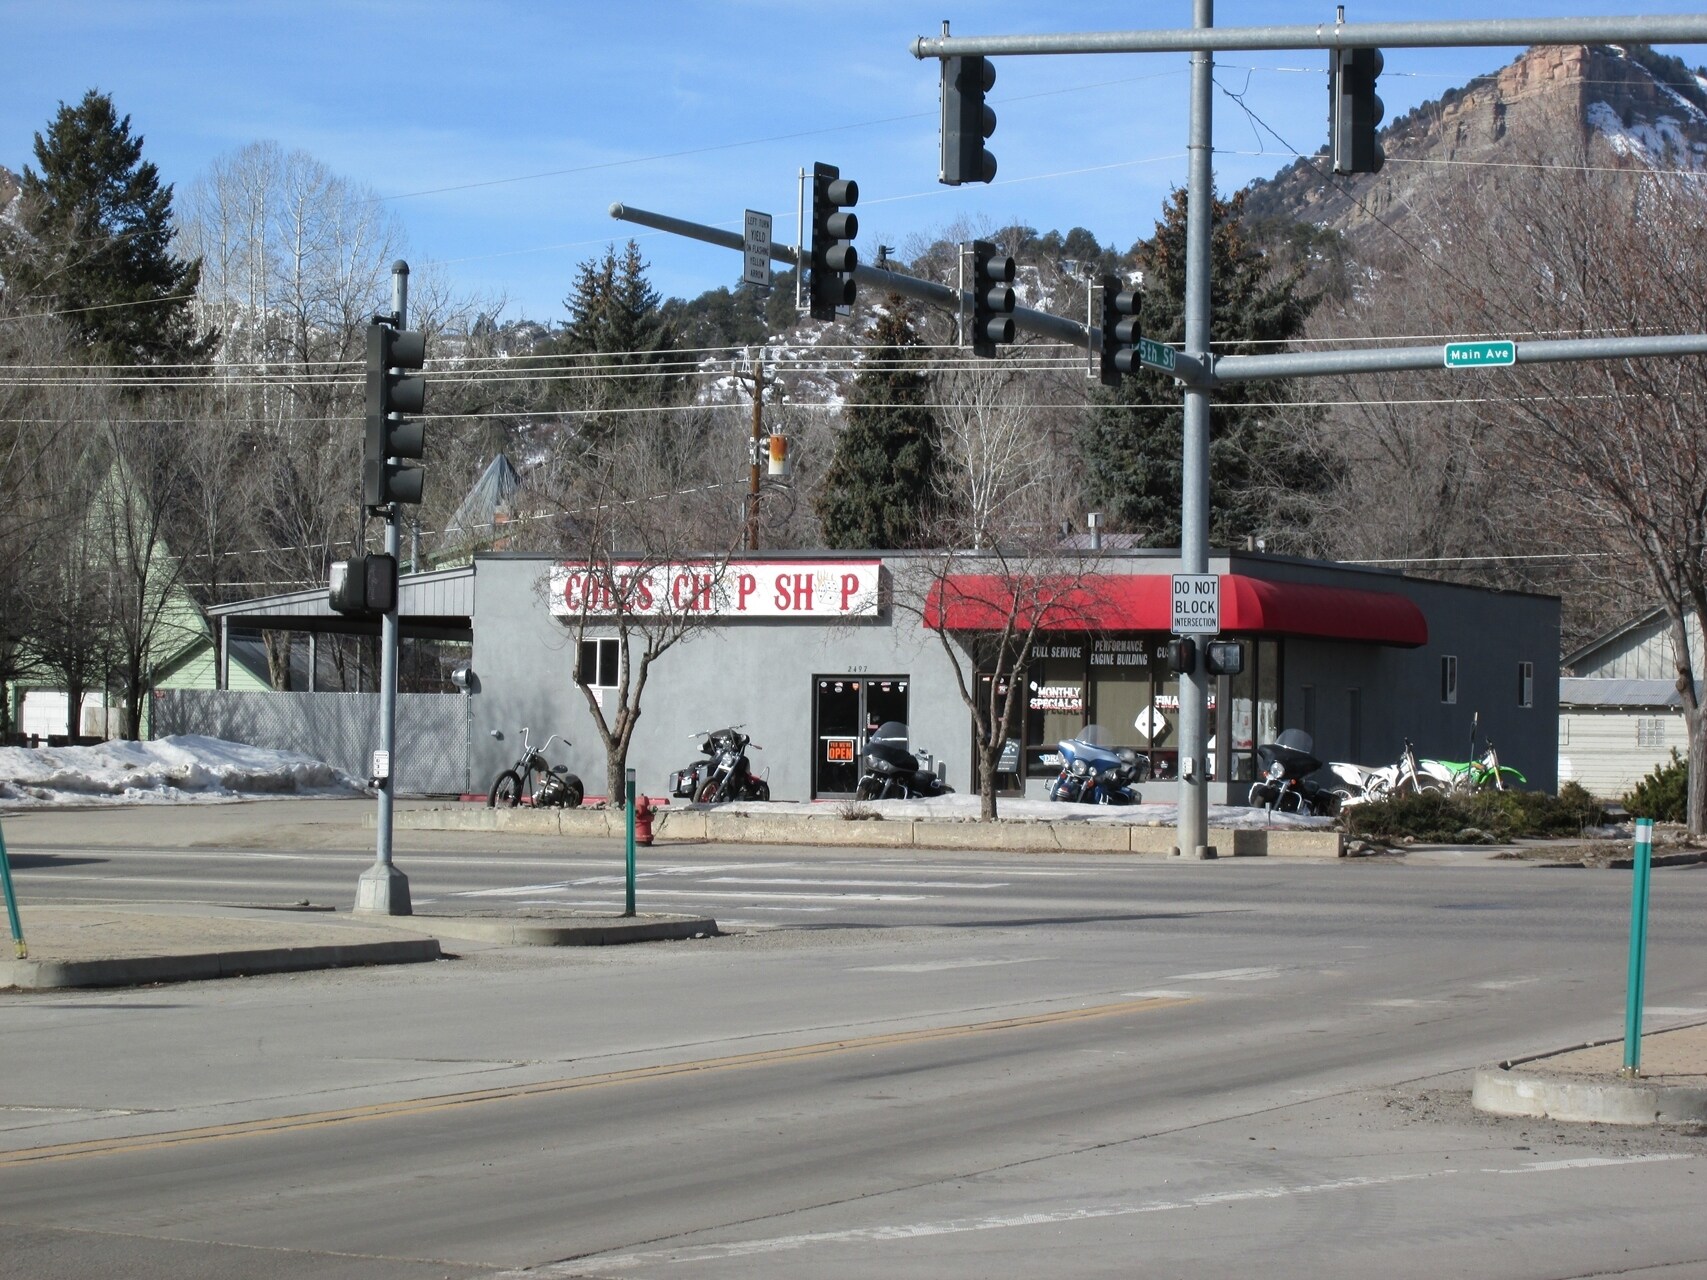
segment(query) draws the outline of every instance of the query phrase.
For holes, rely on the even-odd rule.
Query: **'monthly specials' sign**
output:
[[[740,618],[875,616],[878,611],[880,564],[876,561],[795,561],[761,562],[742,561],[725,565],[709,562],[657,565],[618,563],[606,565],[560,564],[552,570],[551,612],[559,617],[602,616],[662,617],[688,615]]]

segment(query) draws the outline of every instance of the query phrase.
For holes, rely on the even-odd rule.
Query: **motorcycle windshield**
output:
[[[1306,755],[1314,755],[1313,737],[1308,733],[1298,729],[1288,729],[1279,733],[1275,744]]]
[[[908,725],[902,722],[890,721],[882,724],[868,737],[868,742],[886,742],[897,743],[904,746],[910,742],[910,733]]]
[[[1074,740],[1103,750],[1111,750],[1117,745],[1113,735],[1100,724],[1086,724],[1074,736]]]

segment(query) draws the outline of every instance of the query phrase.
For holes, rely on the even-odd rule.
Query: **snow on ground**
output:
[[[309,757],[195,735],[182,735],[147,742],[113,741],[94,746],[54,748],[0,748],[0,811],[107,803],[227,802],[258,796],[345,796],[366,793],[362,782]],[[738,802],[715,806],[720,811],[772,816],[803,816],[841,820],[858,810],[893,820],[924,819],[975,821],[981,802],[976,794],[953,794],[918,800],[787,802]],[[1036,822],[1063,821],[1172,827],[1178,824],[1178,805],[1158,802],[1132,806],[1075,805],[1003,797],[997,811],[1004,821]],[[1212,828],[1332,828],[1332,819],[1270,813],[1247,806],[1210,806],[1209,821]]]
[[[308,757],[195,735],[181,735],[145,742],[115,740],[93,746],[53,748],[0,748],[0,811],[57,806],[81,806],[97,803],[160,803],[230,801],[258,795],[344,796],[363,792],[361,784],[342,772]]]
[[[763,815],[796,815],[843,820],[855,812],[869,812],[890,820],[927,819],[974,822],[980,814],[980,796],[959,793],[929,799],[800,803],[774,802],[734,802],[713,806],[717,811]],[[1002,821],[1037,822],[1082,821],[1101,825],[1116,824],[1171,827],[1178,826],[1178,805],[1171,803],[1150,803],[1128,806],[1069,804],[1046,801],[1002,798],[998,802],[997,814]],[[1214,829],[1255,828],[1332,829],[1335,824],[1332,818],[1275,813],[1243,805],[1210,805],[1208,824]]]

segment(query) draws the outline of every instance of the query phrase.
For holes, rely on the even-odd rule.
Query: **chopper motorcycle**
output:
[[[554,733],[541,748],[534,749],[529,746],[529,727],[522,729],[522,750],[517,762],[494,779],[487,798],[488,807],[515,807],[523,803],[536,807],[579,807],[584,797],[584,787],[581,779],[568,771],[567,766],[550,766],[545,753],[560,737]],[[570,745],[567,739],[561,739],[565,748]]]

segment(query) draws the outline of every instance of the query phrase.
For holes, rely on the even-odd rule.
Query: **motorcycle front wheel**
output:
[[[856,801],[870,801],[878,798],[879,786],[875,779],[868,776],[859,779],[856,786],[855,797]]]
[[[520,801],[522,789],[521,779],[515,771],[507,770],[499,775],[493,783],[488,796],[488,807],[496,807],[500,805],[507,807],[516,807]]]
[[[700,788],[696,798],[699,803],[713,803],[718,799],[719,783],[716,779],[709,779]]]

